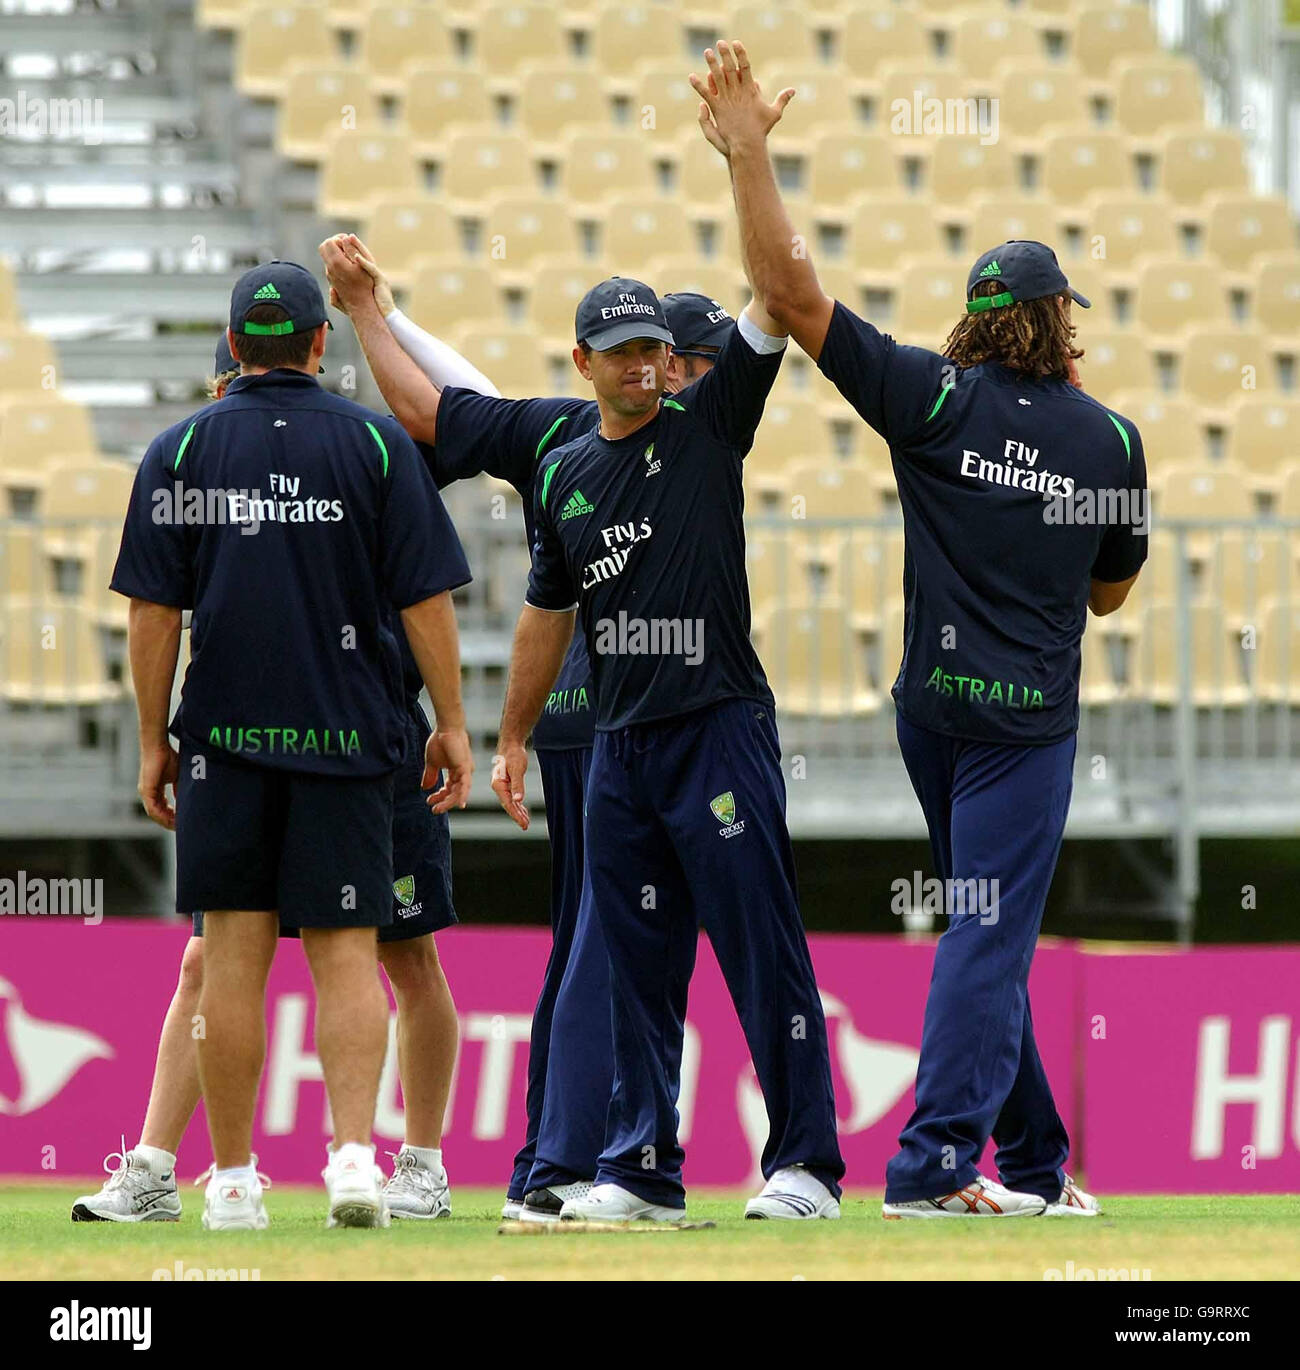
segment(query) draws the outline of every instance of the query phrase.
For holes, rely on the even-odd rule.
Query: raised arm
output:
[[[820,356],[835,304],[823,291],[807,252],[805,240],[793,228],[778,188],[765,140],[794,92],[783,90],[774,102],[766,102],[755,82],[743,44],[723,41],[705,53],[709,72],[707,80],[692,73],[689,80],[701,98],[700,123],[708,141],[728,158],[745,268],[757,301],[778,327],[772,332],[789,333],[814,361]]]

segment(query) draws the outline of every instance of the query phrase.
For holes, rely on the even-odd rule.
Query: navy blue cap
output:
[[[225,330],[221,331],[217,344],[214,361],[214,376],[220,376],[228,371],[241,369],[239,363],[235,360],[230,351]]]
[[[700,348],[718,349],[724,344],[735,324],[735,320],[721,303],[705,295],[693,292],[674,292],[663,297],[663,306],[668,326],[674,340],[673,351],[678,354],[705,355],[698,352]]]
[[[322,292],[314,276],[302,266],[291,262],[274,260],[245,272],[236,283],[231,295],[230,328],[233,333],[272,335],[309,332],[328,321]],[[246,319],[250,310],[261,304],[277,305],[286,312],[286,321],[274,324],[247,324]]]
[[[1090,308],[1090,301],[1071,288],[1054,252],[1048,245],[1032,240],[1011,240],[984,253],[971,268],[967,284],[967,311],[973,313],[1018,302],[1066,294],[1082,307]],[[980,281],[994,279],[1004,287],[999,294],[974,298],[973,291]]]
[[[579,303],[575,318],[576,340],[598,351],[605,351],[635,339],[653,339],[672,345],[674,340],[658,297],[648,285],[630,278],[613,277],[592,288]]]

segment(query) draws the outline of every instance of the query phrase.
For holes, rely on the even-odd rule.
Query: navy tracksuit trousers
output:
[[[899,715],[896,726],[905,764],[926,818],[937,875],[946,881],[986,881],[994,896],[987,909],[953,913],[937,947],[926,1009],[916,1088],[916,1106],[887,1169],[886,1201],[906,1202],[946,1195],[974,1181],[979,1157],[991,1134],[997,1144],[996,1163],[1003,1184],[1056,1202],[1070,1145],[1035,1045],[1028,996],[1028,977],[1047,895],[1057,862],[1071,795],[1076,737],[1043,746],[997,745],[954,738],[910,725]]]
[[[609,959],[613,1013],[614,1083],[596,1181],[618,1185],[657,1205],[685,1207],[676,1111],[687,997],[701,924],[708,933],[745,1034],[766,1103],[770,1130],[762,1161],[763,1175],[800,1163],[838,1195],[843,1173],[824,1017],[798,907],[793,856],[786,823],[779,740],[771,707],[758,701],[732,700],[686,715],[597,734],[587,789],[586,851],[593,904]]]

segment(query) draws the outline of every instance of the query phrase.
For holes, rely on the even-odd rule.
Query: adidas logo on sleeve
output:
[[[566,503],[560,515],[562,521],[577,517],[588,515],[594,511],[594,505],[590,504],[580,490],[576,490]]]

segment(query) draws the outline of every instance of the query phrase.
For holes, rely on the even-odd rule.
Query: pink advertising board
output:
[[[1185,1061],[1186,1032],[1199,1042],[1199,1018],[1225,1014],[1230,1018],[1229,1069],[1234,1075],[1257,1071],[1253,1041],[1265,1020],[1274,1057],[1282,1033],[1275,1020],[1300,1021],[1295,1001],[1300,952],[1198,952],[1128,958],[1083,956],[1073,944],[1044,942],[1036,959],[1030,986],[1038,1041],[1063,1114],[1093,1179],[1113,1192],[1149,1189],[1299,1189],[1297,1145],[1287,1110],[1282,1154],[1241,1179],[1240,1160],[1223,1154],[1178,1168],[1176,1185],[1133,1137],[1176,1138],[1194,1092],[1197,1046]],[[138,1136],[160,1023],[170,998],[185,937],[184,925],[110,921],[92,928],[67,920],[7,920],[0,942],[0,1174],[93,1175],[124,1132],[129,1146]],[[828,1021],[842,1142],[851,1186],[878,1187],[909,1112],[933,942],[899,937],[815,936],[810,940]],[[542,930],[457,928],[438,938],[457,1006],[462,1037],[444,1145],[453,1184],[504,1186],[523,1131],[525,1073],[530,1016],[548,953],[550,936]],[[706,939],[691,992],[680,1108],[689,1184],[751,1184],[767,1127],[744,1043]],[[313,998],[300,946],[284,943],[272,974],[268,1002],[268,1058],[256,1119],[255,1144],[262,1168],[283,1183],[317,1181],[329,1130],[325,1094],[312,1044]],[[381,1145],[396,1151],[402,1129],[400,1089],[392,1050],[380,1090],[377,1130]],[[181,1174],[195,1176],[211,1159],[201,1112],[186,1135]],[[1249,974],[1263,955],[1286,968],[1265,978],[1278,1003],[1264,1002]],[[1226,1145],[1249,1125],[1250,1108],[1228,1104]],[[1089,1104],[1086,1139],[1078,1136],[1074,1115],[1083,1068]],[[1092,1013],[1107,1014],[1105,1042],[1087,1036]],[[1199,972],[1202,957],[1245,958]],[[1151,1043],[1170,1041],[1170,1069]],[[1122,979],[1129,961],[1141,964],[1129,983]]]

